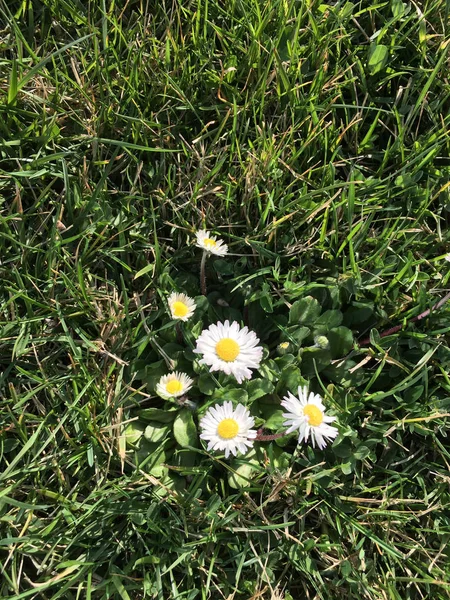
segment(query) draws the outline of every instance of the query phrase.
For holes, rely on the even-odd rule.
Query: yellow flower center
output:
[[[279,346],[281,349],[285,349],[289,347],[289,342],[283,342],[279,344]]]
[[[183,387],[182,383],[178,380],[177,379],[173,379],[166,383],[166,389],[167,393],[172,394],[178,393],[182,391]]]
[[[308,419],[309,425],[315,427],[320,426],[323,421],[324,416],[322,411],[316,406],[312,404],[308,404],[303,408],[303,413]]]
[[[215,348],[217,356],[221,359],[227,362],[231,362],[236,359],[240,352],[240,348],[238,343],[234,340],[230,338],[223,338],[217,343]]]
[[[172,305],[172,313],[174,317],[182,318],[183,317],[187,314],[189,309],[185,303],[180,301],[175,301]]]
[[[203,241],[205,247],[208,248],[213,248],[217,246],[217,242],[214,240],[209,238],[205,238]]]
[[[217,428],[217,433],[221,438],[226,439],[233,439],[237,435],[239,430],[239,426],[235,419],[228,418],[230,419],[225,419],[220,422]]]

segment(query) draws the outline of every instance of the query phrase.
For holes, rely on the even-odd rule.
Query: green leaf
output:
[[[389,52],[388,47],[382,44],[376,44],[375,42],[370,45],[369,51],[369,56],[368,65],[369,71],[372,75],[384,69],[388,61],[389,57]]]
[[[333,359],[342,357],[349,353],[353,346],[353,336],[351,330],[343,326],[340,326],[329,331],[327,336],[330,343],[330,348],[331,354]]]
[[[233,266],[231,263],[226,260],[222,259],[216,259],[213,263],[214,268],[218,274],[225,276],[233,275],[234,271]]]
[[[280,471],[284,471],[289,468],[292,460],[292,454],[285,452],[278,446],[272,445],[268,451],[269,456],[271,460],[271,467]]]
[[[177,466],[182,468],[178,471],[182,474],[188,474],[192,472],[192,468],[197,464],[199,458],[199,454],[194,451],[184,449],[177,451],[175,457]]]
[[[304,323],[309,325],[314,323],[321,313],[321,307],[318,301],[310,295],[293,303],[289,313],[289,324],[302,324]]]
[[[343,474],[347,475],[351,474],[355,465],[355,462],[353,458],[351,458],[348,462],[344,463],[341,464],[341,469],[343,473]]]
[[[330,350],[319,348],[311,347],[309,348],[303,348],[301,356],[301,370],[303,375],[307,377],[314,377],[316,373],[321,371],[330,365],[332,358]]]
[[[404,4],[402,0],[391,0],[391,9],[392,13],[395,18],[399,18],[403,16],[405,12],[405,8],[406,4]]]
[[[370,454],[370,450],[367,446],[363,445],[360,445],[354,453],[353,455],[356,460],[362,460],[366,458]]]
[[[271,296],[269,294],[262,296],[260,299],[260,304],[264,311],[268,313],[272,313],[273,311],[273,305]]]
[[[293,394],[296,394],[299,386],[307,385],[307,380],[303,377],[299,368],[293,365],[289,365],[282,371],[281,376],[276,387],[277,393],[285,393],[290,390]]]
[[[425,389],[423,385],[419,385],[417,386],[412,386],[411,388],[407,388],[404,392],[403,394],[404,400],[408,403],[412,403],[416,402],[422,397],[424,393],[424,389]]]
[[[152,422],[147,425],[144,432],[145,439],[149,442],[153,443],[160,442],[167,436],[169,430],[167,425],[163,425],[157,422]]]
[[[219,388],[221,389],[216,389],[211,398],[212,400],[217,401],[232,401],[234,405],[240,403],[245,405],[248,401],[248,394],[244,389],[240,388]]]
[[[247,387],[248,398],[249,402],[252,402],[259,398],[272,393],[274,389],[274,385],[266,379],[253,379],[248,382],[246,387]]]
[[[212,377],[208,374],[204,373],[199,376],[197,380],[197,385],[201,393],[206,394],[204,395],[209,395],[213,394],[216,388],[216,384]]]
[[[260,366],[258,370],[262,376],[270,381],[274,381],[278,379],[280,375],[280,371],[277,364],[274,360],[268,359],[263,362]]]
[[[346,458],[350,457],[353,453],[354,451],[350,440],[343,440],[342,442],[334,446],[333,446],[332,450],[335,456],[339,457],[340,458]]]
[[[228,481],[231,488],[238,489],[248,487],[252,484],[250,480],[252,476],[260,467],[260,461],[258,460],[256,451],[253,450],[245,455],[245,459],[234,460],[232,461],[230,466],[235,471],[229,474]],[[245,463],[241,462],[245,460]]]
[[[136,457],[136,462],[139,467],[157,477],[161,477],[169,471],[165,465],[165,464],[172,453],[171,441],[164,443],[151,443],[144,439],[135,455]]]
[[[287,341],[293,344],[298,344],[296,345],[301,346],[304,339],[305,339],[309,336],[311,332],[310,328],[303,326],[291,326],[286,328],[281,337],[281,341]]]
[[[187,409],[182,409],[177,416],[174,422],[173,427],[174,436],[179,445],[183,447],[196,447],[198,438],[197,435],[197,429],[193,419],[192,412]]]
[[[285,421],[285,417],[283,417],[283,410],[277,407],[273,407],[272,413],[267,419],[264,424],[264,428],[272,430],[277,430],[283,427],[283,422]]]
[[[137,443],[144,433],[145,425],[138,421],[134,421],[128,424],[127,424],[124,430],[123,434],[125,437],[126,443],[133,445]]]
[[[149,408],[140,410],[138,414],[139,414],[139,418],[148,421],[155,421],[161,423],[169,423],[173,421],[176,415],[177,410],[176,408],[164,409],[160,409],[151,407]]]
[[[135,280],[141,277],[150,271],[153,271],[152,275],[153,277],[155,266],[155,264],[154,263],[150,263],[141,269],[135,274],[134,279]]]
[[[339,310],[327,310],[318,318],[314,325],[314,333],[325,333],[331,329],[337,327],[341,325],[343,320],[343,313]]]

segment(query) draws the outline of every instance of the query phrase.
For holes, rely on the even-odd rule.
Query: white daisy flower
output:
[[[179,293],[173,292],[168,299],[168,303],[170,311],[172,318],[178,320],[187,321],[193,314],[195,310],[196,306],[195,301],[184,293]]]
[[[298,444],[303,441],[307,442],[310,435],[313,447],[315,447],[315,442],[320,449],[325,448],[328,440],[334,439],[338,434],[338,428],[328,425],[337,418],[324,415],[325,407],[320,396],[311,392],[308,395],[308,388],[299,386],[298,391],[298,399],[290,391],[280,404],[290,412],[282,414],[287,419],[283,424],[288,427],[286,435],[297,429],[299,430],[299,435]]]
[[[175,372],[162,376],[156,386],[156,391],[158,395],[164,399],[181,396],[186,393],[192,386],[193,380],[184,373],[175,371]]]
[[[259,341],[254,331],[249,331],[247,326],[241,328],[235,320],[231,325],[227,319],[224,323],[219,322],[202,331],[197,340],[197,346],[194,350],[195,353],[203,354],[203,358],[199,362],[210,366],[210,371],[222,371],[229,375],[233,375],[240,384],[245,379],[250,379],[252,374],[250,369],[258,369],[262,358],[263,348],[257,345]]]
[[[207,450],[217,450],[225,452],[225,457],[228,458],[231,452],[236,457],[238,450],[240,454],[245,454],[253,445],[253,441],[257,435],[257,430],[251,429],[255,423],[254,418],[250,416],[249,411],[240,403],[234,410],[231,400],[221,405],[216,404],[215,406],[209,408],[205,415],[200,421],[200,426],[202,430],[200,437],[208,442]]]
[[[196,233],[196,246],[201,248],[207,252],[219,256],[225,256],[228,252],[228,246],[224,243],[222,239],[218,239],[205,230],[201,230]]]
[[[450,253],[448,254],[446,254],[444,258],[446,259],[444,260],[450,261]]]

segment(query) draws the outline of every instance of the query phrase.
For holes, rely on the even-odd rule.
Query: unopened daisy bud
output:
[[[188,392],[194,381],[184,373],[178,372],[174,372],[161,377],[156,386],[156,391],[158,395],[164,399],[167,399],[181,396]]]
[[[286,354],[290,351],[290,343],[286,341],[285,342],[281,342],[277,347],[277,353],[281,356],[285,355]]]
[[[314,340],[316,346],[322,349],[328,349],[329,347],[329,341],[327,337],[323,335],[317,335]]]
[[[184,293],[179,293],[173,292],[168,299],[168,303],[170,312],[173,319],[178,320],[187,321],[193,314],[195,310],[196,306],[195,301]]]

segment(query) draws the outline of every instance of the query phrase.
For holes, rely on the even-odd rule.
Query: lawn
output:
[[[450,213],[450,3],[446,1],[199,0],[0,0],[0,598],[11,600],[139,600],[143,599],[230,600],[409,600],[450,597],[450,446],[446,440],[450,413],[449,345]],[[254,332],[256,365],[243,377],[202,364],[198,350],[210,326],[228,321]],[[241,405],[255,432],[247,447],[229,455],[202,438],[212,408]],[[286,433],[284,398],[301,387],[321,397],[324,410],[309,412],[312,439],[299,441],[299,429]],[[161,398],[161,378],[174,371],[192,378],[188,393]],[[172,293],[186,294],[196,302],[188,320],[172,318]],[[321,446],[313,434],[326,413],[338,435]],[[206,229],[210,249],[222,239],[223,256],[197,247],[198,233]],[[231,336],[226,335],[226,364],[233,367]],[[223,430],[231,439],[236,412]]]

